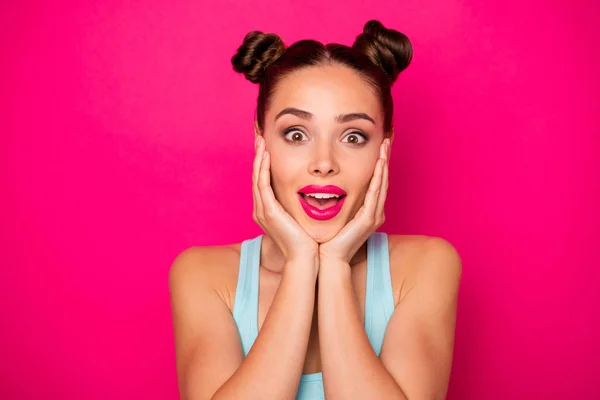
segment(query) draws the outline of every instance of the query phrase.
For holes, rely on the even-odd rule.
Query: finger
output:
[[[262,153],[264,150],[262,144],[262,139],[261,137],[257,137],[255,148],[255,157],[253,163],[253,185],[257,184],[261,164],[263,156]]]
[[[376,218],[379,222],[383,223],[385,216],[385,203],[387,195],[389,184],[389,162],[385,161],[384,163],[381,187],[379,194],[379,197],[377,201],[377,205],[375,213]]]
[[[253,183],[252,188],[254,200],[254,212],[256,216],[263,216],[263,205],[262,201],[258,187],[259,176],[261,168],[263,162],[264,148],[263,141],[262,137],[258,137],[257,144],[256,153],[253,166]]]
[[[377,215],[379,199],[381,192],[381,183],[383,179],[384,165],[387,155],[387,139],[384,139],[379,148],[379,158],[375,167],[375,171],[371,180],[365,201],[365,208],[364,212],[367,218],[368,218],[375,222]]]
[[[388,137],[385,141],[387,142],[386,145],[386,157],[385,157],[388,164],[391,158],[391,141]]]
[[[278,203],[274,195],[272,188],[270,184],[270,153],[265,150],[265,154],[261,168],[259,176],[258,188],[262,202],[266,210],[275,211],[278,207]]]
[[[388,188],[389,166],[390,142],[389,138],[385,138],[383,142],[380,151],[381,156],[384,160],[382,179],[380,188],[377,200],[377,204],[375,212],[375,216],[376,220],[383,221],[384,219],[384,206]]]
[[[379,197],[383,175],[383,164],[385,163],[385,159],[379,158],[376,164],[375,171],[370,183],[364,203],[365,209],[364,215],[370,218],[374,218],[377,205],[377,201]]]

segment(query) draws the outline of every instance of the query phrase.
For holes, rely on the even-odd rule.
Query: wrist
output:
[[[326,243],[320,245],[318,251],[318,255],[321,262],[333,263],[342,262],[350,263],[352,256],[351,251],[344,246],[334,243]]]
[[[347,259],[336,254],[326,251],[324,251],[320,249],[318,257],[321,264],[325,263],[330,264],[342,264],[344,263],[349,264],[349,259]]]
[[[319,257],[315,256],[316,257],[309,257],[293,258],[287,261],[283,270],[283,275],[292,275],[298,278],[305,277],[316,280],[318,273],[320,264]]]
[[[336,257],[320,257],[319,272],[319,277],[332,271],[334,275],[340,275],[351,270],[349,262],[340,258]]]

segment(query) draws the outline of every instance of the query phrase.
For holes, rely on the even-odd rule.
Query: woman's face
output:
[[[331,65],[307,68],[290,74],[280,81],[271,99],[271,103],[265,115],[264,134],[266,148],[271,154],[271,183],[276,197],[285,209],[306,231],[316,242],[323,243],[332,238],[351,220],[362,205],[379,155],[380,146],[384,138],[382,109],[372,88],[356,73],[347,67]]]

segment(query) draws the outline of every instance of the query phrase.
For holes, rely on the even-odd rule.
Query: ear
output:
[[[259,136],[263,135],[259,127],[258,122],[256,119],[254,122],[254,129],[255,139]]]
[[[394,138],[394,128],[392,127],[387,137],[389,138],[390,142],[390,146],[392,145]]]

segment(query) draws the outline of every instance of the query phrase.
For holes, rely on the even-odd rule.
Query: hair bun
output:
[[[362,33],[356,39],[352,47],[367,55],[372,62],[381,68],[386,73],[390,80],[390,84],[393,84],[400,73],[407,68],[411,61],[413,52],[412,45],[407,36],[402,33],[392,29],[387,29],[378,20],[370,20],[365,25]]]
[[[254,83],[259,83],[263,77],[266,69],[285,52],[285,46],[282,40],[278,35],[271,33],[265,33],[258,31],[252,31],[245,36],[243,44],[239,47],[236,53],[231,60],[234,70],[239,73],[243,73],[248,80]]]

